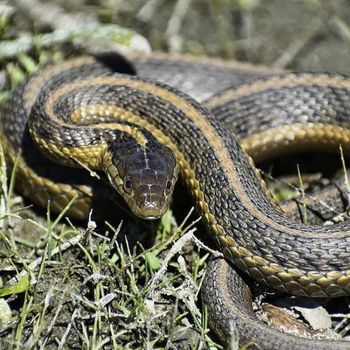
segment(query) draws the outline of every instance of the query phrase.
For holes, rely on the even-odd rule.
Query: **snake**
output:
[[[133,60],[138,76],[124,75],[135,72],[122,61],[122,70],[118,73],[111,71],[110,57],[100,59],[90,56],[83,56],[42,68],[16,89],[1,111],[1,138],[9,163],[16,167],[16,185],[19,191],[34,202],[45,207],[49,201],[51,210],[58,213],[67,209],[67,214],[78,219],[86,218],[100,193],[105,191],[111,197],[111,185],[134,214],[144,219],[158,219],[169,207],[174,186],[179,176],[189,192],[208,232],[224,255],[232,264],[252,278],[277,290],[297,295],[317,297],[336,297],[350,294],[350,224],[345,222],[332,226],[305,225],[289,220],[276,204],[250,157],[244,149],[252,143],[262,159],[304,149],[328,150],[338,151],[340,144],[345,152],[349,150],[348,107],[349,78],[342,74],[302,73],[271,74],[263,70],[242,67],[233,75],[234,68],[206,62],[201,63],[207,73],[203,79],[210,85],[212,77],[216,91],[191,97],[180,89],[149,78],[142,68],[146,60]],[[235,115],[233,124],[244,144],[217,119],[226,120]],[[229,311],[228,298],[213,303],[222,311],[221,321]],[[318,348],[333,346],[346,347],[345,342],[319,342]],[[271,345],[275,337],[288,340],[289,335],[271,333],[266,334]],[[209,285],[207,295],[216,297],[216,284]],[[240,321],[252,326],[251,316],[244,315]],[[176,68],[177,59],[165,63]],[[223,78],[216,78],[216,72],[221,69]],[[185,59],[182,67],[194,64]],[[240,73],[242,82],[235,83]],[[95,177],[87,176],[93,172]]]

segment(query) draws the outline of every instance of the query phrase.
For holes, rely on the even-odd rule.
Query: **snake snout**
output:
[[[139,186],[141,187],[136,199],[137,205],[140,211],[140,215],[145,219],[151,220],[159,218],[165,213],[168,208],[168,202],[166,197],[161,193],[162,189],[160,186]]]
[[[169,206],[172,194],[172,187],[169,192],[168,187],[168,175],[161,171],[148,168],[132,176],[132,181],[134,184],[134,200],[139,211],[138,215],[148,220],[160,218],[167,210]]]

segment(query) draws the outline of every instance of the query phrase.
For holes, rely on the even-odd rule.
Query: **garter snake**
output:
[[[180,176],[192,195],[205,224],[227,258],[252,277],[282,291],[309,296],[337,296],[350,294],[350,281],[349,224],[343,223],[333,227],[306,226],[289,221],[273,203],[251,161],[235,137],[221,126],[209,110],[179,91],[159,83],[112,73],[92,58],[78,58],[59,65],[42,69],[16,90],[2,112],[2,138],[12,164],[17,157],[17,183],[22,193],[43,206],[50,200],[53,210],[60,211],[73,196],[77,198],[69,213],[78,218],[84,218],[90,209],[97,184],[90,179],[82,180],[83,170],[74,169],[71,174],[65,167],[58,168],[52,161],[45,169],[41,168],[42,158],[30,135],[35,139],[42,152],[63,165],[105,170],[110,181],[122,194],[135,213],[145,217],[158,217],[167,208],[168,202],[161,204],[160,214],[150,209],[143,214],[141,205],[134,209],[127,192],[135,192],[153,207],[162,200],[154,199],[160,192],[170,194],[176,179],[178,166]],[[263,78],[225,91],[209,100],[206,105],[224,118],[232,111],[240,117],[246,115],[248,119],[247,125],[267,125],[275,117],[272,129],[264,129],[256,136],[252,136],[250,142],[262,141],[261,149],[266,156],[271,145],[274,152],[286,152],[299,146],[337,148],[341,145],[347,150],[350,133],[347,129],[347,94],[350,88],[350,82],[346,76],[321,74],[288,74],[269,78]],[[153,175],[132,177],[134,168],[119,167],[119,150],[124,147],[128,151],[132,143],[139,157],[132,163],[153,170]],[[139,183],[140,177],[151,178],[145,189],[131,191],[128,181]],[[150,159],[160,153],[166,155],[150,167]],[[152,185],[157,185],[155,193],[151,191]],[[167,167],[175,158],[177,163]],[[153,144],[161,148],[154,151]],[[163,180],[157,181],[160,173]]]

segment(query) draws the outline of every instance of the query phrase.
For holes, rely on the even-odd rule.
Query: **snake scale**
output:
[[[52,209],[59,212],[74,198],[74,203],[67,213],[77,218],[87,217],[101,186],[105,185],[85,175],[86,168],[104,172],[106,180],[119,192],[134,213],[144,218],[157,218],[167,209],[178,173],[191,194],[206,227],[228,260],[251,277],[278,290],[299,295],[322,297],[350,295],[350,224],[346,223],[326,227],[301,225],[288,219],[275,204],[251,161],[234,135],[222,126],[217,118],[225,122],[234,116],[233,127],[244,141],[243,147],[253,144],[263,158],[304,148],[329,149],[337,150],[340,144],[346,152],[349,147],[348,115],[350,80],[344,75],[314,74],[285,74],[269,77],[270,72],[249,67],[236,68],[219,64],[201,63],[184,59],[180,66],[175,59],[134,59],[133,63],[140,77],[136,78],[112,72],[108,65],[91,57],[82,57],[66,61],[60,65],[43,68],[17,89],[2,111],[2,139],[10,162],[17,162],[17,186],[22,193],[38,204],[46,206],[49,199]],[[160,68],[162,61],[168,69],[167,76],[178,79],[172,68],[200,66],[206,71],[204,89],[193,97],[199,100],[208,99],[202,104],[175,88],[147,78],[163,79],[157,73],[153,76],[151,66]],[[244,308],[237,324],[254,327],[246,336],[263,335],[261,348],[283,348],[283,341],[295,348],[310,348],[312,342],[273,331],[267,332],[262,325],[257,326]],[[223,320],[233,319],[227,314],[230,308],[215,284],[218,279],[212,278],[212,285],[208,282],[206,296],[217,298],[212,304],[221,317],[213,316],[214,326],[224,338],[228,337]],[[344,342],[318,341],[316,348],[345,347]],[[180,80],[174,86],[186,92],[192,86]],[[226,274],[230,280],[236,282],[232,274]],[[42,152],[50,159],[45,161]],[[219,268],[214,266],[211,273]]]

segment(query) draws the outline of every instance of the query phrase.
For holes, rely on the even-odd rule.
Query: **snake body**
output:
[[[94,59],[85,57],[71,60],[57,66],[44,68],[17,89],[2,111],[2,137],[11,163],[17,162],[17,183],[22,193],[43,206],[50,200],[52,210],[60,211],[75,197],[75,202],[69,211],[70,215],[80,218],[86,217],[93,204],[94,196],[101,183],[83,175],[86,170],[74,169],[68,173],[67,166],[104,170],[115,164],[112,151],[120,152],[108,142],[122,139],[142,147],[140,153],[153,143],[168,151],[164,159],[172,161],[168,149],[177,161],[174,171],[162,170],[170,176],[171,190],[175,182],[177,167],[181,178],[189,190],[208,230],[226,257],[251,277],[281,291],[308,296],[338,296],[350,294],[350,224],[346,223],[328,227],[308,226],[289,221],[273,202],[251,160],[235,137],[220,124],[214,114],[226,119],[231,112],[239,116],[235,128],[244,134],[245,130],[240,130],[240,117],[247,116],[245,126],[260,124],[259,132],[248,135],[250,143],[259,143],[264,158],[271,152],[286,152],[306,145],[337,149],[341,144],[346,151],[349,146],[348,116],[350,80],[343,75],[309,74],[290,74],[268,78],[260,78],[252,74],[250,83],[227,89],[205,102],[213,112],[183,93],[160,83],[113,73]],[[47,167],[42,169],[43,160],[39,148],[52,159],[60,162],[64,168],[49,161]],[[113,169],[111,177],[118,177]],[[165,190],[168,180],[163,180]],[[38,145],[34,145],[32,136]]]
[[[235,165],[225,171],[226,175],[234,175],[234,179],[221,182],[220,188],[224,189],[228,184],[240,184],[227,196],[224,190],[220,194],[225,209],[221,213],[214,207],[212,212],[216,218],[224,212],[229,212],[231,229],[235,232],[235,225],[240,233],[236,233],[234,244],[231,240],[232,236],[216,232],[216,237],[226,256],[255,279],[269,284],[275,288],[301,295],[323,296],[347,294],[349,270],[334,268],[338,264],[345,266],[349,224],[344,223],[331,227],[308,226],[289,222],[273,204],[251,165],[251,161],[243,156],[237,144],[226,148],[233,150],[230,156],[222,160],[221,164],[228,163],[230,158],[234,160]],[[348,77],[340,75],[316,74],[288,74],[264,78],[251,76],[252,82],[227,89],[204,102],[222,122],[231,114],[233,126],[243,140],[246,148],[262,151],[262,158],[269,156],[270,148],[272,154],[278,152],[288,152],[307,147],[329,151],[333,149],[337,151],[340,144],[347,151],[349,135],[347,124]],[[267,267],[261,259],[263,257],[270,259]],[[324,274],[317,269],[322,266]],[[266,272],[270,275],[266,282]],[[216,154],[224,156],[219,150]],[[239,209],[234,211],[235,203]],[[339,289],[338,278],[342,285]],[[338,249],[344,247],[343,253]],[[246,130],[240,129],[241,124]],[[336,246],[330,247],[337,241]]]

